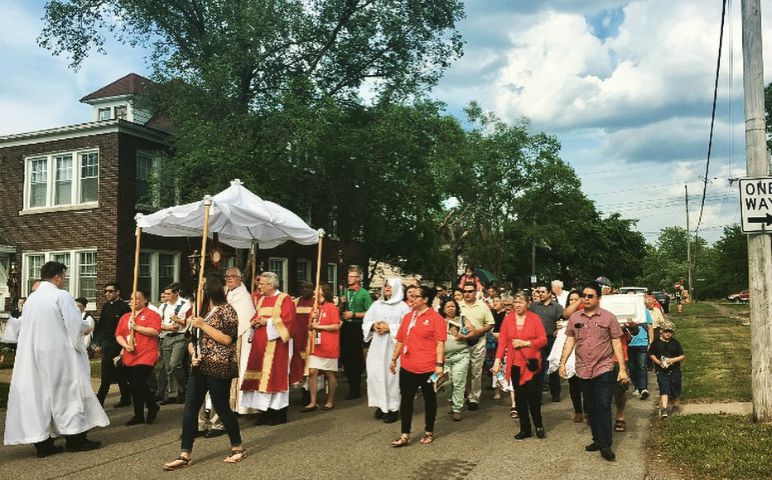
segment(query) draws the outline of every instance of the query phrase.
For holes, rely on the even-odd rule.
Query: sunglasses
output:
[[[475,290],[463,290],[463,293],[475,293]]]
[[[595,294],[582,294],[582,298],[592,299],[597,297],[597,295]]]

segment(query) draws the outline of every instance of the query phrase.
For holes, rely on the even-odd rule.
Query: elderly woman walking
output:
[[[538,374],[543,369],[540,350],[547,345],[546,334],[540,317],[527,309],[528,302],[525,293],[519,292],[514,295],[513,310],[504,318],[499,335],[498,347],[492,371],[494,375],[498,374],[505,355],[508,369],[506,375],[514,387],[517,411],[519,415],[520,430],[514,438],[520,440],[533,436],[531,418],[532,416],[537,438],[545,438],[541,412],[541,378]]]

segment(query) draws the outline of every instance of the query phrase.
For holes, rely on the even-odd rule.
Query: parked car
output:
[[[729,301],[737,303],[747,303],[749,300],[749,292],[748,290],[744,290],[739,292],[732,294],[727,297]]]
[[[660,305],[661,305],[664,313],[669,314],[670,296],[667,292],[661,291],[656,291],[651,293]]]

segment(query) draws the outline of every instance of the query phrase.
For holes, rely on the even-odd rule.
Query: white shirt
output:
[[[175,314],[180,318],[185,318],[186,314],[191,307],[190,302],[187,301],[180,297],[175,304],[164,303],[161,308],[162,324],[164,326],[172,325],[176,323],[171,318],[175,313],[179,306],[179,311]],[[180,325],[174,330],[163,330],[159,337],[164,337],[171,333],[183,333],[185,330],[185,325]]]

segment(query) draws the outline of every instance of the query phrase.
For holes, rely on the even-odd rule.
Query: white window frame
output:
[[[325,278],[327,282],[331,284],[330,285],[334,292],[337,292],[338,284],[338,264],[330,262],[331,263],[327,263],[327,267],[325,273]],[[329,273],[331,267],[333,270],[333,278],[331,281]]]
[[[282,270],[281,275],[276,275],[279,276],[280,283],[279,288],[282,292],[287,293],[288,285],[288,258],[284,257],[268,257],[268,270],[271,271],[271,262],[273,261],[282,262]]]
[[[46,154],[26,156],[24,160],[23,210],[19,214],[28,214],[82,209],[98,207],[100,169],[102,160],[98,147],[77,150],[53,152]],[[82,155],[92,154],[97,153],[97,201],[80,202],[81,196]],[[56,159],[65,155],[72,155],[72,173],[70,199],[70,203],[55,204],[56,186]],[[32,161],[46,159],[46,196],[44,205],[31,207],[31,179],[32,173],[31,169]]]
[[[55,255],[66,254],[70,254],[70,264],[67,270],[67,277],[69,280],[69,287],[67,291],[75,298],[78,297],[80,277],[79,275],[80,257],[80,253],[93,253],[97,254],[97,263],[99,258],[97,247],[89,247],[70,250],[36,251],[24,252],[22,255],[22,296],[29,296],[30,292],[28,286],[30,276],[28,271],[29,267],[29,256],[44,256],[43,263],[51,261]],[[96,303],[90,301],[87,306],[86,310],[92,310],[96,309]],[[99,293],[98,291],[94,293],[98,297]]]
[[[109,107],[99,107],[97,110],[97,117],[98,121],[108,121],[113,119],[114,118],[113,107],[107,106]],[[102,113],[104,112],[108,113],[107,114],[107,118],[102,118]]]
[[[180,252],[163,250],[140,249],[140,253],[145,253],[150,255],[150,281],[151,285],[150,290],[150,297],[149,301],[156,301],[160,298],[160,294],[167,285],[160,285],[160,268],[159,255],[161,254],[174,256],[174,271],[173,282],[179,282],[180,268]]]
[[[310,259],[300,258],[296,260],[296,280],[299,282],[305,281],[312,282],[313,274],[313,265]],[[307,278],[301,278],[300,274],[301,272],[300,268],[301,264],[308,266],[304,273],[307,273]]]

